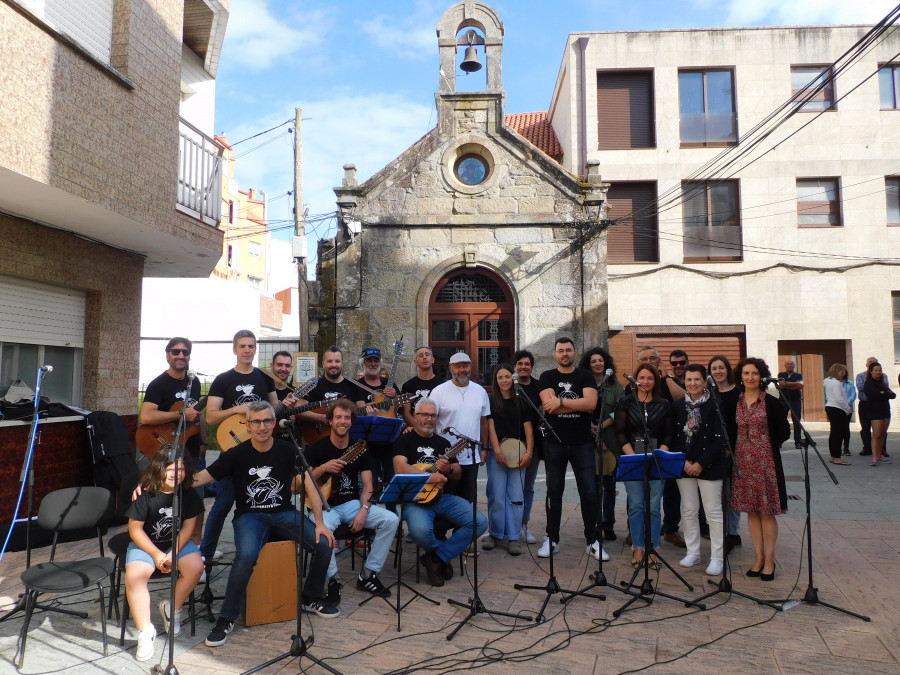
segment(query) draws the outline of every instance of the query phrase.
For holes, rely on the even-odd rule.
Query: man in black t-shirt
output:
[[[358,532],[365,527],[375,530],[370,552],[357,579],[357,589],[388,598],[391,594],[376,575],[382,569],[398,524],[397,515],[380,506],[372,505],[373,481],[368,452],[364,452],[359,458],[349,463],[341,458],[351,445],[349,431],[356,417],[355,403],[342,398],[329,406],[327,415],[331,431],[330,436],[309,446],[306,451],[307,460],[313,469],[313,475],[321,485],[330,474],[330,495],[325,496],[332,509],[322,515],[326,526],[333,531],[341,524],[349,524],[352,532]],[[328,570],[329,583],[327,602],[332,603],[335,592],[339,595],[341,585],[335,556],[333,552]]]
[[[556,340],[554,354],[558,365],[556,369],[543,372],[538,380],[544,413],[558,438],[548,431],[545,455],[549,509],[547,516],[547,537],[538,552],[538,557],[548,557],[559,550],[562,499],[567,464],[571,463],[580,499],[587,553],[608,560],[608,555],[601,548],[596,532],[599,527],[594,445],[591,430],[591,416],[597,404],[597,390],[593,375],[589,372],[575,367],[576,352],[571,338],[561,337]]]
[[[395,398],[397,394],[396,387],[389,386],[389,379],[381,376],[381,351],[371,346],[362,350],[360,361],[363,371],[363,376],[356,381],[388,398]],[[383,488],[393,477],[393,451],[391,443],[370,443],[368,451],[372,460],[372,468],[377,481],[379,495]],[[357,398],[358,405],[375,403],[375,398],[373,394],[359,387]],[[366,414],[375,414],[375,410],[369,406]],[[402,418],[402,412],[398,410],[396,414]]]
[[[536,544],[536,539],[529,525],[534,498],[534,486],[540,464],[540,460],[544,458],[544,449],[545,440],[540,428],[541,421],[535,415],[533,434],[534,440],[533,459],[525,470],[523,491],[524,497],[523,520],[521,537],[529,544]],[[528,350],[518,350],[513,356],[514,366],[520,389],[538,410],[542,410],[542,405],[538,383],[532,376],[534,364],[534,355]],[[533,409],[526,402],[525,406],[534,413]]]
[[[431,585],[443,587],[445,579],[452,579],[452,562],[472,541],[473,528],[472,515],[473,511],[472,504],[461,497],[444,493],[436,496],[426,504],[408,503],[403,508],[403,515],[409,528],[410,535],[417,544],[427,552],[420,557]],[[415,426],[412,432],[401,434],[394,444],[393,467],[396,473],[418,473],[423,470],[414,465],[426,465],[434,468],[427,484],[443,488],[449,479],[459,480],[462,471],[455,457],[449,460],[441,456],[451,448],[447,440],[435,434],[438,410],[437,404],[429,398],[419,399],[415,406]],[[435,536],[434,521],[439,517],[450,522],[456,529],[446,541],[441,541]],[[475,532],[478,537],[487,529],[487,518],[480,512],[476,512]]]
[[[416,394],[421,398],[429,397],[431,390],[446,380],[433,373],[434,358],[432,350],[427,346],[423,346],[416,349],[414,362],[417,368],[417,375],[404,383],[401,388],[400,394]],[[415,426],[415,417],[413,413],[414,404],[405,404],[403,408],[403,417],[409,427]]]
[[[246,414],[251,435],[250,439],[221,454],[217,461],[195,476],[194,486],[229,477],[233,482],[237,497],[234,525],[236,555],[230,571],[219,619],[204,642],[208,646],[222,645],[233,628],[254,566],[270,530],[300,542],[302,514],[292,504],[292,494],[300,492],[303,477],[297,474],[295,467],[295,449],[285,442],[272,436],[276,421],[273,407],[268,401],[257,401],[249,404]],[[303,593],[303,609],[327,617],[339,616],[339,608],[326,605],[324,599],[325,583],[334,537],[323,521],[321,503],[308,477],[306,477],[306,488],[315,522],[306,517],[303,535],[303,546],[313,552]]]
[[[333,345],[325,350],[322,363],[323,373],[316,386],[298,405],[306,405],[310,403],[321,403],[323,409],[312,410],[299,414],[296,419],[300,420],[302,433],[306,442],[313,442],[328,435],[329,431],[326,413],[327,406],[342,397],[355,402],[359,397],[360,389],[342,375],[343,359],[341,350],[337,346]]]
[[[240,330],[233,337],[233,351],[237,359],[236,367],[217,376],[209,388],[206,415],[208,425],[217,425],[234,415],[245,415],[251,403],[267,400],[273,406],[279,403],[272,379],[252,365],[256,352],[256,337],[250,330]],[[234,485],[227,477],[216,483],[216,498],[209,512],[200,548],[202,554],[207,563],[212,562],[224,522],[235,501]]]
[[[140,412],[141,424],[151,425],[170,424],[176,429],[182,412],[171,410],[176,404],[183,403],[185,410],[185,419],[188,425],[195,427],[199,432],[191,436],[185,444],[185,448],[195,461],[204,457],[206,450],[206,426],[202,414],[197,408],[196,404],[200,398],[201,385],[199,380],[195,378],[189,382],[188,374],[192,344],[187,338],[173,337],[166,345],[167,370],[150,382],[146,389]],[[203,530],[203,514],[201,510],[192,535],[192,541],[199,546]],[[186,402],[185,397],[189,386]]]
[[[278,351],[273,355],[272,360],[271,369],[276,378],[275,387],[276,395],[279,402],[284,401],[294,388],[292,379],[293,367],[293,359],[290,353],[286,351]]]

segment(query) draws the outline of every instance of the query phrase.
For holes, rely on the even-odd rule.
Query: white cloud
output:
[[[361,28],[379,48],[392,50],[400,57],[411,57],[418,58],[435,57],[437,53],[436,25],[448,5],[442,2],[419,0],[411,12],[398,12],[394,14],[380,14],[371,19],[358,22]]]
[[[272,14],[266,0],[234,0],[231,7],[223,51],[228,54],[229,59],[253,70],[263,70],[269,68],[273,63],[321,43],[330,23],[328,12],[320,10],[311,10],[295,7],[277,18]]]
[[[857,2],[846,0],[757,0],[750,2],[744,0],[729,0],[727,14],[722,25],[798,25],[821,24],[868,24],[878,22],[896,6],[896,0],[864,0]],[[695,0],[694,5],[711,9],[715,9],[721,5],[720,0]]]

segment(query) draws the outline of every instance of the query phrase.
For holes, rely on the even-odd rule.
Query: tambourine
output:
[[[507,468],[518,468],[522,457],[526,454],[526,445],[518,439],[514,438],[506,438],[500,444],[500,453],[505,457]]]

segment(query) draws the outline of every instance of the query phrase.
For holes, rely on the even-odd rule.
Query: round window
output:
[[[487,178],[489,170],[488,163],[481,156],[474,154],[465,154],[458,159],[454,166],[454,171],[456,176],[459,181],[466,185],[471,186],[479,185]]]

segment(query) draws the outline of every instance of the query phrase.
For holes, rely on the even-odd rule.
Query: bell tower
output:
[[[486,4],[475,0],[465,0],[450,7],[439,20],[437,31],[440,65],[438,94],[456,94],[457,54],[461,47],[464,51],[463,72],[475,73],[481,70],[477,56],[479,51],[483,53],[486,83],[483,92],[502,94],[502,68],[503,24],[495,10]]]

